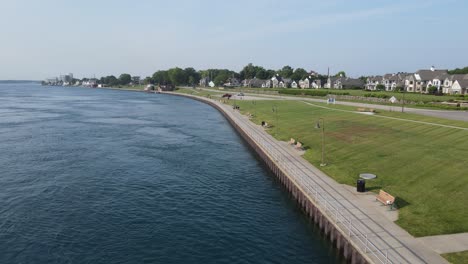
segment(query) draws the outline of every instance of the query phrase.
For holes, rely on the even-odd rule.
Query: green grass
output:
[[[378,174],[378,179],[367,182],[367,187],[376,192],[381,188],[397,197],[397,205],[400,209],[397,223],[413,235],[420,236],[468,232],[468,212],[466,204],[466,196],[468,192],[467,162],[468,156],[468,130],[463,130],[415,123],[402,120],[397,120],[320,108],[300,102],[288,101],[258,101],[255,106],[249,101],[236,101],[243,113],[257,113],[254,122],[266,121],[274,126],[269,132],[274,135],[278,126],[278,140],[288,141],[292,137],[303,143],[307,149],[304,158],[315,165],[320,165],[320,149],[321,131],[313,128],[319,116],[325,119],[326,162],[329,165],[320,169],[339,182],[354,185],[359,173],[368,172]],[[456,121],[392,112],[383,112],[378,115],[464,127],[468,127],[466,122]],[[275,125],[275,116],[271,109],[274,104],[278,106],[278,123]],[[339,106],[331,107],[344,110],[356,110],[352,107]]]
[[[451,263],[456,264],[468,264],[468,251],[462,251],[464,252],[451,253],[445,254],[443,254],[441,255]]]

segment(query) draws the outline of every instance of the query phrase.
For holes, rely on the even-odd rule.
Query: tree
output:
[[[438,90],[436,86],[430,86],[427,90],[429,94],[436,94]]]
[[[169,76],[167,71],[165,71],[161,70],[156,72],[152,75],[152,79],[155,84],[160,84],[158,85],[165,84],[169,84],[170,82]]]
[[[197,72],[194,68],[185,68],[184,71],[187,81],[187,84],[194,85],[198,83],[199,83],[200,79],[201,79],[200,74],[201,73]]]
[[[254,64],[250,63],[242,69],[240,73],[241,80],[242,79],[251,79],[255,77],[256,77],[258,67],[253,65]]]
[[[178,85],[185,84],[187,83],[187,79],[184,71],[180,68],[176,67],[168,70],[168,76],[171,83],[176,86]]]
[[[281,77],[286,78],[291,78],[291,77],[293,74],[293,68],[287,65],[288,66],[284,66],[280,71],[279,69],[278,74],[280,74]]]
[[[132,81],[131,76],[132,75],[124,73],[119,76],[119,81],[121,85],[127,85]]]
[[[453,74],[468,74],[468,67],[465,67],[461,69],[459,68],[457,68],[453,70],[448,71],[448,73],[452,75]]]
[[[152,84],[154,83],[153,79],[150,77],[146,77],[143,82],[145,85]]]
[[[337,77],[346,77],[346,73],[344,71],[340,71],[334,76]]]
[[[268,73],[266,69],[262,68],[258,70],[256,74],[256,78],[259,79],[266,79],[270,78]]]
[[[309,75],[307,71],[302,68],[296,68],[294,71],[294,72],[291,77],[292,79],[297,81],[300,80],[301,80],[308,77],[308,75]]]
[[[377,84],[379,85],[376,85],[376,90],[380,91],[384,91],[385,89],[385,85],[381,84]]]

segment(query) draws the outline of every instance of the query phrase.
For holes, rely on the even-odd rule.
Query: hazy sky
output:
[[[361,0],[325,1],[303,0],[292,1],[258,0],[237,0],[233,1],[215,0],[132,0],[40,0],[0,0],[0,79],[41,79],[71,72],[77,77],[109,75],[127,72],[133,75],[147,76],[158,70],[176,66],[200,69],[211,68],[225,68],[239,70],[249,62],[269,68],[277,69],[285,65],[326,73],[328,66],[333,73],[342,70],[354,76],[403,71],[413,71],[433,65],[439,68],[451,68],[468,66],[468,0]]]

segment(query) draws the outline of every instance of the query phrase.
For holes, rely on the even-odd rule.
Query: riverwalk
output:
[[[308,200],[313,203],[335,228],[340,231],[367,262],[374,263],[447,263],[447,261],[434,251],[423,244],[394,223],[372,204],[349,191],[346,187],[336,182],[297,154],[296,150],[282,142],[277,141],[260,126],[252,123],[248,118],[230,106],[215,100],[192,95],[175,94],[182,96],[189,97],[206,102],[214,106],[219,110],[246,135],[266,154]]]

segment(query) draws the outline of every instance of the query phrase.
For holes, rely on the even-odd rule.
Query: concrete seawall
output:
[[[324,213],[321,205],[317,204],[313,198],[308,195],[301,185],[296,182],[294,178],[290,176],[290,172],[281,167],[275,158],[269,153],[246,131],[222,108],[212,100],[194,96],[182,94],[168,93],[169,94],[191,98],[210,105],[216,109],[222,114],[241,136],[259,156],[262,160],[285,187],[298,203],[304,211],[308,218],[313,221],[333,244],[344,258],[350,263],[375,263],[372,259],[368,257],[362,249],[355,244],[355,242],[349,239],[350,236],[337,226],[334,221],[330,218],[328,214]]]

